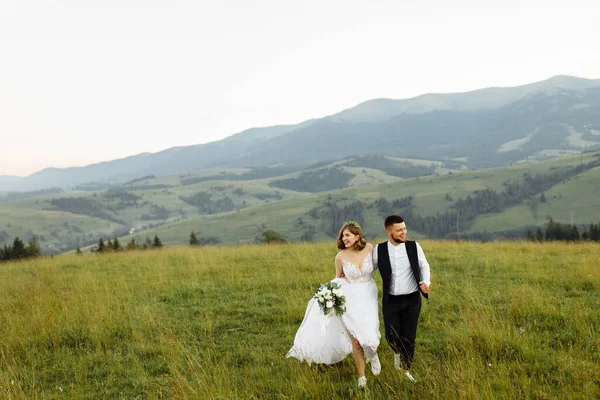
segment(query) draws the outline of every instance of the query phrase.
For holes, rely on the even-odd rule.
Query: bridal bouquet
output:
[[[343,315],[346,310],[345,305],[346,300],[340,285],[335,282],[328,282],[328,283],[321,285],[314,296],[324,314],[325,315],[329,315],[333,312],[335,315],[339,316]]]

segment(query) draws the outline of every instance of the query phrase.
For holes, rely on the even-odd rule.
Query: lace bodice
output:
[[[344,274],[348,280],[352,283],[361,283],[370,282],[374,268],[372,258],[372,254],[369,252],[365,258],[360,268],[348,261],[342,259],[342,265]]]

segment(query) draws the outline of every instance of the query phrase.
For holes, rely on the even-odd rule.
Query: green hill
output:
[[[589,224],[596,221],[593,209],[598,206],[599,169],[595,166],[599,159],[598,153],[591,152],[540,162],[491,169],[467,170],[457,162],[399,159],[374,155],[353,157],[294,171],[287,168],[208,170],[161,177],[149,176],[100,191],[73,191],[32,197],[0,204],[0,245],[9,243],[16,235],[25,240],[36,234],[45,252],[58,252],[96,244],[101,236],[105,239],[117,236],[127,241],[134,237],[138,242],[158,234],[165,244],[185,244],[192,230],[199,236],[231,244],[252,242],[266,229],[274,229],[294,241],[315,241],[330,239],[343,219],[359,219],[369,237],[382,235],[381,222],[386,213],[400,213],[407,217],[410,229],[418,236],[434,238],[484,234],[488,238],[505,235],[515,235],[528,226],[544,226],[550,216],[561,223]],[[547,202],[540,202],[543,192]]]
[[[0,244],[9,244],[16,236],[28,241],[35,235],[43,246],[44,252],[56,253],[61,252],[83,243],[87,240],[94,241],[100,235],[105,237],[114,234],[121,227],[117,223],[98,218],[59,211],[49,211],[33,208],[25,208],[26,204],[20,204],[16,207],[9,207],[0,203],[0,220],[2,224],[0,228]],[[73,241],[76,238],[80,238],[80,242]]]
[[[527,204],[512,207],[498,214],[488,215],[478,218],[468,232],[493,232],[509,230],[513,227],[526,225],[539,226],[547,221],[549,216],[559,223],[576,224],[597,223],[599,218],[598,214],[600,194],[600,167],[585,172],[563,183],[557,184],[544,193],[547,202],[535,201],[535,205]]]
[[[121,236],[130,232],[142,232],[167,223],[196,218],[203,215],[225,212],[307,195],[311,192],[328,189],[328,185],[340,185],[337,177],[341,174],[347,177],[340,187],[399,181],[404,173],[433,173],[436,169],[445,170],[441,162],[390,158],[372,156],[368,158],[350,158],[332,163],[323,163],[304,169],[281,167],[258,169],[210,169],[169,176],[147,176],[133,180],[122,185],[83,185],[72,191],[43,191],[8,194],[0,205],[0,245],[9,243],[16,235],[27,240],[36,234],[45,252],[59,252],[95,243],[102,237]],[[388,168],[386,171],[368,167],[368,165]],[[436,165],[428,170],[423,165]],[[291,189],[286,189],[282,182],[286,182]]]
[[[306,195],[221,214],[192,219],[169,224],[124,238],[129,241],[134,236],[138,241],[158,234],[166,244],[186,244],[192,229],[199,236],[216,237],[223,243],[243,243],[253,241],[264,229],[274,229],[291,240],[300,240],[314,227],[314,234],[309,240],[322,240],[331,239],[329,222],[319,217],[315,218],[310,215],[310,210],[327,202],[334,203],[339,209],[360,201],[364,206],[362,222],[363,228],[369,237],[379,237],[383,235],[382,221],[384,217],[373,205],[374,200],[382,197],[391,201],[412,196],[411,214],[432,218],[447,212],[453,212],[457,200],[465,199],[489,188],[501,194],[508,182],[517,183],[523,187],[527,186],[523,176],[549,176],[590,163],[598,162],[600,153],[587,153],[580,155],[567,157],[531,164],[422,177],[383,184],[367,185],[343,189],[320,194]],[[600,182],[600,167],[595,167],[565,180],[559,180],[547,189],[521,199],[522,205],[507,207],[499,211],[478,215],[468,226],[462,222],[458,229],[461,235],[490,232],[510,234],[527,226],[545,226],[549,216],[562,223],[570,223],[573,210],[573,223],[583,225],[598,221],[594,209],[600,206],[600,198],[597,193]],[[544,192],[548,202],[538,204],[537,219],[527,202],[538,198]],[[409,219],[408,226],[416,237],[433,236],[415,228],[415,223]],[[349,213],[346,219],[357,219],[357,214]],[[390,211],[402,213],[404,209],[394,209]],[[456,232],[454,224],[451,231]]]

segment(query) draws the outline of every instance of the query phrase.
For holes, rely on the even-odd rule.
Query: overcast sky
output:
[[[542,80],[560,74],[600,79],[600,0],[541,1],[423,0],[364,1],[294,0],[231,0],[209,1],[187,0],[0,0],[0,174],[24,176],[47,167],[79,166],[173,147],[211,142],[252,127],[291,124],[332,114],[373,98],[407,98],[430,92],[458,92],[493,86],[514,86]]]

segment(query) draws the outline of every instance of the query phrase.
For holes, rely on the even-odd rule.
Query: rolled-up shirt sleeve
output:
[[[416,243],[418,259],[419,263],[421,279],[424,282],[428,285],[432,284],[431,283],[430,267],[428,262],[422,249],[419,243]]]

